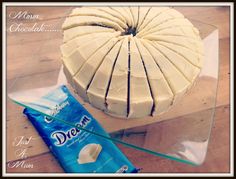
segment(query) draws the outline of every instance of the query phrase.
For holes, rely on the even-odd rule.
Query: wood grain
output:
[[[143,168],[142,172],[169,172],[197,172],[229,172],[229,87],[229,81],[230,77],[229,70],[229,7],[174,7],[178,10],[183,13],[186,17],[215,25],[220,30],[220,65],[216,115],[209,146],[207,158],[203,165],[198,167],[194,167],[154,156],[119,145],[121,149],[136,166]],[[19,70],[25,65],[27,70],[23,73],[23,77],[44,71],[45,72],[53,70],[57,70],[60,66],[60,58],[58,45],[61,43],[61,32],[48,35],[44,34],[30,33],[11,33],[7,32],[8,36],[7,47],[8,47],[7,56],[7,87],[11,87],[14,84],[21,85],[18,78]],[[14,154],[15,149],[12,145],[12,139],[19,135],[33,136],[35,139],[29,147],[30,155],[26,161],[34,164],[34,168],[30,169],[16,168],[7,168],[7,172],[63,172],[57,161],[48,150],[46,146],[40,138],[34,128],[22,114],[22,108],[11,102],[8,98],[7,103],[7,161],[10,162],[17,160]],[[13,7],[7,9],[7,14],[11,11],[26,10],[34,14],[40,14],[40,19],[30,22],[26,22],[29,27],[32,23],[39,22],[52,23],[59,18],[63,18],[71,7],[62,7],[58,8],[44,7],[37,8],[29,7]],[[12,19],[8,19],[8,27],[13,21]],[[36,65],[40,68],[35,69],[29,68]],[[42,165],[42,163],[47,163],[47,165]],[[31,61],[32,57],[36,60]],[[17,53],[20,49],[21,53]]]

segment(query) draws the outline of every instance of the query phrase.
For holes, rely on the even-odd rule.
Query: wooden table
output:
[[[119,145],[120,148],[136,166],[143,169],[141,172],[150,172],[155,173],[170,172],[207,172],[229,172],[229,83],[230,74],[229,69],[229,8],[225,7],[174,7],[187,17],[193,19],[212,24],[218,27],[220,34],[220,72],[216,112],[215,119],[206,160],[202,166],[194,167],[154,156],[149,154]],[[22,107],[18,106],[7,99],[7,171],[12,173],[19,172],[64,172],[59,165],[28,120],[22,114]],[[60,55],[58,51],[50,52],[50,46],[61,43],[61,36],[56,35],[59,33],[52,33],[53,39],[47,43],[44,49],[38,48],[49,36],[42,33],[15,33],[7,31],[7,86],[8,88],[17,83],[18,70],[25,66],[24,77],[42,72],[42,70],[47,71],[58,69],[61,63],[58,59]],[[71,7],[12,7],[7,9],[7,25],[8,29],[16,20],[12,18],[15,12],[26,11],[32,14],[38,14],[39,18],[28,20],[24,18],[16,21],[21,22],[26,26],[32,26],[32,23],[39,22],[41,23],[52,24],[69,11]],[[8,167],[18,161],[22,161],[18,153],[25,150],[27,157],[25,161],[25,168],[19,167]],[[14,141],[19,134],[25,137],[29,142],[28,144],[19,146],[14,145]],[[37,62],[32,60],[32,56],[40,59]],[[39,63],[37,69],[29,68],[36,65],[35,63]],[[53,66],[47,66],[50,61]],[[60,27],[55,26],[54,29],[59,29]],[[33,135],[34,139],[29,138]],[[29,164],[33,165],[32,169]],[[44,53],[48,55],[43,56]]]

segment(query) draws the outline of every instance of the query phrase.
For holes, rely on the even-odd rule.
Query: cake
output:
[[[72,10],[70,14],[65,20],[62,26],[64,37],[61,47],[63,66],[64,72],[69,83],[73,87],[80,97],[93,106],[101,110],[110,115],[122,118],[138,118],[159,115],[167,111],[174,104],[178,102],[193,84],[197,78],[202,67],[203,55],[203,43],[198,31],[189,20],[173,8],[165,7],[80,7]]]

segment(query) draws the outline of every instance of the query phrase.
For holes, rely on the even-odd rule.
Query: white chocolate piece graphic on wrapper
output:
[[[77,160],[79,164],[83,164],[96,162],[97,159],[102,149],[102,146],[99,144],[91,143],[93,144],[89,144],[83,147],[80,152],[78,156],[78,160]]]

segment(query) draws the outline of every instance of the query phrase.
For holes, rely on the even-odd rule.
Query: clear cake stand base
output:
[[[112,117],[84,102],[78,95],[73,94],[84,106],[101,124],[110,134],[111,138],[105,140],[110,140],[136,149],[162,157],[193,165],[199,165],[203,163],[206,156],[212,125],[214,118],[218,78],[219,61],[218,52],[218,32],[217,28],[211,25],[193,20],[191,21],[200,31],[201,36],[204,42],[204,64],[200,75],[195,84],[181,100],[167,112],[161,115],[152,117],[151,116],[140,119],[129,120]],[[33,108],[30,103],[32,103],[43,95],[47,93],[56,86],[64,84],[74,93],[73,89],[68,85],[61,67],[59,47],[62,41],[57,41],[52,38],[62,38],[60,32],[50,37],[50,34],[46,34],[49,36],[48,41],[44,41],[38,52],[36,59],[32,53],[32,60],[40,62],[30,64],[26,63],[17,72],[17,77],[10,81],[7,87],[7,92],[10,99],[25,107],[29,107]],[[42,58],[53,58],[58,60],[47,61],[47,65],[42,66],[38,66],[41,62]],[[26,72],[29,68],[38,69],[38,73],[27,75]],[[58,19],[57,25],[60,26],[63,21]]]

